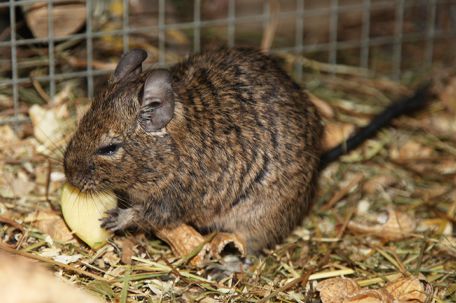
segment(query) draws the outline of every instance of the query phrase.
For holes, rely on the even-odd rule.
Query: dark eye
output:
[[[120,148],[121,144],[109,144],[111,145],[104,146],[98,149],[96,153],[99,155],[110,156],[114,155],[117,151]]]

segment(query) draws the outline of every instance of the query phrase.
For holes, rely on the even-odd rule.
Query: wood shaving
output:
[[[173,228],[167,229],[163,229],[156,231],[156,235],[165,242],[169,244],[175,255],[181,257],[185,257],[191,253],[200,245],[205,241],[204,237],[195,230],[195,229],[188,225],[183,224]],[[206,249],[204,247],[192,260],[192,264],[196,265],[201,264],[204,258]]]
[[[246,256],[246,245],[244,241],[234,234],[226,233],[218,233],[211,242],[209,250],[210,254],[213,258],[217,259],[221,258],[221,255],[228,245],[232,244],[237,251],[242,255],[240,256]]]

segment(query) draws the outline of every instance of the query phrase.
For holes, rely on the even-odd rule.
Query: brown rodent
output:
[[[203,232],[220,231],[233,233],[245,242],[250,253],[272,245],[284,238],[303,218],[310,205],[314,193],[320,154],[320,144],[323,127],[316,109],[299,87],[278,65],[274,59],[255,50],[238,48],[213,51],[195,55],[167,70],[161,69],[142,71],[141,66],[147,55],[143,50],[134,49],[122,57],[104,93],[93,101],[90,109],[84,116],[65,153],[64,166],[68,181],[82,191],[114,190],[128,201],[130,207],[114,209],[103,226],[114,231],[134,226],[148,230],[172,227],[184,223],[191,225]]]

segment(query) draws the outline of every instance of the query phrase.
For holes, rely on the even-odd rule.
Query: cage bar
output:
[[[126,53],[129,49],[129,36],[128,32],[129,20],[129,0],[123,0],[123,7],[122,26],[122,34],[123,52]]]
[[[436,11],[436,7],[437,5],[436,0],[429,0],[429,13],[427,29],[426,58],[426,62],[428,66],[431,66],[433,61],[434,39],[435,33]]]
[[[400,76],[401,70],[402,49],[403,39],[403,31],[404,5],[404,0],[398,0],[395,11],[395,29],[393,53],[392,65],[393,63],[392,72],[392,79],[398,80]]]
[[[34,76],[33,80],[44,83],[51,99],[55,97],[60,81],[70,79],[83,79],[87,83],[86,94],[91,99],[94,95],[94,77],[108,75],[111,71],[94,64],[94,47],[97,38],[116,37],[122,41],[122,52],[128,51],[133,36],[148,36],[152,32],[157,32],[157,66],[166,66],[171,63],[167,59],[167,38],[166,34],[168,30],[181,30],[188,34],[193,43],[184,50],[188,53],[202,51],[205,37],[201,28],[226,27],[226,45],[231,47],[236,45],[236,40],[242,33],[244,28],[254,23],[265,28],[271,20],[271,9],[269,0],[259,0],[259,6],[256,11],[241,15],[237,8],[244,3],[240,1],[226,0],[225,11],[214,18],[203,18],[206,1],[192,0],[193,7],[186,22],[178,19],[167,23],[168,6],[173,2],[164,0],[155,1],[158,5],[157,21],[153,24],[134,26],[128,0],[119,0],[123,7],[119,28],[105,29],[98,27],[99,22],[95,22],[100,9],[109,7],[105,3],[91,0],[85,1],[86,19],[84,30],[64,36],[56,36],[55,29],[54,10],[58,3],[53,0],[11,0],[0,3],[0,8],[8,8],[10,20],[10,38],[0,42],[0,47],[9,48],[11,56],[10,76],[0,79],[0,88],[11,88],[11,98],[14,105],[15,116],[19,122],[18,112],[20,87],[31,83],[31,78],[22,71],[34,64],[30,59],[18,57],[23,49],[47,46],[48,53],[41,65],[48,70],[43,74]],[[321,54],[319,60],[325,61],[327,54],[327,62],[332,65],[343,63],[345,51],[356,53],[359,49],[359,66],[363,68],[376,68],[371,65],[373,47],[390,48],[388,63],[391,67],[390,77],[398,81],[403,73],[403,61],[407,56],[405,43],[420,43],[425,46],[422,50],[425,65],[429,68],[436,60],[436,41],[453,41],[456,36],[455,16],[456,4],[451,0],[432,0],[422,1],[400,0],[364,0],[360,1],[328,0],[326,5],[311,5],[317,2],[301,0],[289,0],[289,2],[281,2],[282,9],[273,16],[278,20],[279,28],[283,22],[291,22],[295,33],[291,35],[290,47],[272,47],[271,52],[279,51],[292,53],[296,56],[311,56],[315,53]],[[39,38],[27,36],[23,37],[18,32],[16,9],[21,6],[41,3],[47,6],[48,17],[47,21],[48,31],[47,37]],[[86,50],[85,58],[86,66],[76,70],[61,69],[61,57],[56,57],[62,48],[62,43],[82,42]],[[374,15],[378,12],[390,8],[395,17],[391,33],[373,35],[376,25]],[[328,16],[327,39],[309,43],[306,37],[312,29],[311,18]],[[360,12],[360,36],[346,38],[341,30],[344,21],[341,14]],[[419,33],[404,31],[405,22],[411,22],[405,19],[405,13],[415,9],[425,9],[427,13],[425,22],[417,17],[411,21],[425,28],[425,33]],[[293,65],[294,75],[299,82],[304,78],[302,64],[298,61]],[[440,27],[439,19],[442,15],[446,16],[451,24],[445,28]],[[70,0],[60,0],[58,4],[75,2]],[[285,7],[293,2],[293,10]]]
[[[361,42],[360,65],[360,66],[364,68],[368,68],[369,66],[370,34],[370,18],[371,0],[363,0],[362,24]]]
[[[329,36],[330,34],[329,41],[330,46],[329,53],[328,62],[333,65],[337,64],[337,55],[338,47],[337,49],[338,35],[338,27],[339,5],[339,0],[331,0],[330,9]]]
[[[304,24],[304,0],[297,0],[296,3],[296,8],[297,14],[296,23],[295,48],[295,52],[298,56],[302,50],[303,46]],[[302,80],[303,74],[302,65],[298,62],[296,63],[295,64],[295,72],[296,78],[300,81]]]
[[[159,34],[158,38],[159,42],[159,65],[162,66],[164,65],[166,61],[165,56],[165,0],[159,0],[159,9],[158,24]]]
[[[56,92],[55,71],[55,67],[54,46],[54,29],[53,6],[53,0],[48,0],[47,10],[48,14],[48,46],[49,68],[49,75],[50,77],[49,94],[52,102]]]
[[[227,43],[229,47],[233,47],[235,44],[235,31],[236,17],[236,13],[235,0],[229,0],[228,7],[228,14],[227,31],[227,35],[228,39]]]
[[[87,59],[87,69],[86,67],[87,75],[87,94],[89,98],[93,98],[94,94],[93,71],[93,33],[92,27],[93,7],[93,1],[87,1],[86,4],[86,40],[87,48],[86,46],[87,55],[86,53]]]
[[[14,0],[9,0],[10,26],[11,35],[10,33],[11,49],[11,65],[12,77],[11,81],[12,87],[12,92],[14,111],[14,118],[18,118],[19,108],[18,82],[17,60],[16,37],[16,16],[15,11]],[[18,120],[16,119],[14,126],[17,127]]]

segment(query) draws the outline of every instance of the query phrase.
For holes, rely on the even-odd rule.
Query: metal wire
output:
[[[228,39],[227,43],[229,47],[233,47],[235,44],[235,29],[236,13],[235,0],[229,0],[228,7],[228,14],[227,31],[227,35]]]
[[[396,5],[395,14],[396,17],[394,30],[395,32],[394,46],[393,53],[393,57],[392,78],[396,80],[399,78],[401,70],[402,49],[403,37],[403,30],[404,8],[404,4],[405,0],[398,0]]]
[[[165,56],[165,0],[159,0],[159,8],[158,25],[159,33],[158,37],[159,43],[159,65],[162,66],[164,65],[166,61]]]
[[[16,17],[14,4],[14,0],[9,0],[10,25],[11,33],[10,37],[11,45],[11,59],[12,81],[12,89],[13,93],[12,94],[13,98],[14,110],[14,117],[17,118],[19,113],[18,90],[18,86],[17,82],[18,78],[17,63],[16,35]],[[17,122],[14,126],[17,127]]]
[[[53,2],[52,0],[48,0],[47,12],[48,14],[48,46],[49,68],[49,73],[50,79],[49,94],[51,97],[51,101],[55,95],[56,90],[55,75],[55,68],[54,45],[54,30],[53,7]]]
[[[429,8],[428,29],[427,33],[426,54],[426,62],[429,67],[432,63],[433,59],[434,41],[435,32],[436,12],[436,0],[430,0],[429,3]]]
[[[122,27],[123,35],[122,33],[123,43],[123,50],[125,54],[129,49],[129,36],[127,30],[128,30],[129,22],[129,4],[128,6],[129,0],[123,0],[123,8],[122,23]]]
[[[123,6],[121,25],[119,29],[100,30],[94,22],[94,15],[97,2],[93,0],[85,0],[86,14],[85,31],[64,36],[56,35],[53,11],[57,5],[64,3],[76,3],[72,0],[11,0],[0,3],[0,8],[8,8],[10,20],[10,39],[0,42],[0,47],[9,48],[11,55],[9,62],[11,66],[10,78],[0,78],[0,88],[11,88],[16,121],[22,121],[18,114],[19,110],[19,87],[32,82],[28,76],[20,73],[22,65],[29,64],[25,59],[18,58],[18,50],[32,48],[39,44],[46,44],[48,51],[45,62],[47,69],[47,74],[36,76],[32,79],[48,84],[48,93],[52,100],[57,92],[59,81],[76,78],[85,79],[87,84],[86,92],[89,99],[94,96],[94,77],[108,74],[112,71],[94,67],[94,40],[106,37],[121,37],[123,53],[129,50],[132,35],[150,35],[151,31],[157,33],[158,66],[165,66],[169,63],[166,56],[167,40],[166,34],[168,30],[183,30],[192,36],[193,46],[189,51],[197,52],[202,50],[205,37],[202,30],[213,27],[226,27],[227,46],[236,46],[236,40],[244,25],[254,23],[265,26],[271,19],[271,9],[267,0],[263,4],[256,13],[241,16],[238,11],[241,0],[228,0],[225,13],[216,18],[205,20],[203,12],[204,8],[202,0],[193,0],[193,20],[188,22],[166,22],[167,5],[171,5],[171,1],[158,0],[158,12],[156,24],[133,27],[129,6],[130,0],[119,0]],[[298,56],[326,51],[329,64],[338,64],[343,57],[343,52],[347,50],[359,51],[359,67],[371,68],[372,47],[386,46],[391,48],[391,77],[400,80],[405,52],[403,47],[405,43],[424,43],[423,56],[427,65],[431,65],[435,60],[435,44],[437,40],[456,38],[456,29],[454,25],[451,30],[439,28],[438,23],[441,14],[440,5],[451,5],[447,12],[449,21],[456,23],[454,17],[456,6],[453,0],[428,0],[424,1],[408,0],[363,0],[358,2],[342,0],[330,0],[326,6],[322,5],[314,6],[314,2],[302,0],[289,0],[283,3],[295,3],[295,9],[288,11],[282,10],[274,15],[280,25],[282,21],[294,20],[294,41],[290,46],[274,48],[271,51],[284,51],[293,53]],[[17,24],[16,8],[25,5],[32,5],[38,3],[47,5],[48,19],[48,36],[41,38],[24,38],[17,34]],[[55,57],[63,42],[76,42],[84,44],[86,51],[86,66],[84,70],[72,71],[60,68],[60,57]],[[374,11],[392,8],[395,15],[393,35],[373,36],[371,32],[375,24]],[[306,37],[314,28],[309,20],[313,17],[325,18],[329,15],[328,34],[328,41],[306,44]],[[361,25],[359,37],[345,40],[340,29],[343,24],[342,14],[361,12],[360,17]],[[404,31],[406,12],[413,8],[421,8],[426,10],[426,21],[417,20],[413,22],[425,24],[426,28],[425,33]],[[294,67],[294,75],[298,81],[303,78],[302,64],[296,63]]]
[[[299,54],[303,46],[304,26],[304,0],[296,0],[296,9],[297,13],[296,22],[295,45],[295,53]],[[299,82],[301,80],[303,76],[303,72],[301,64],[297,63],[295,65],[295,75]]]
[[[330,14],[329,33],[330,37],[329,38],[329,42],[330,46],[328,62],[333,65],[337,64],[337,49],[338,31],[339,1],[337,0],[331,0],[330,9]],[[333,72],[334,74],[334,69]]]
[[[94,31],[90,34],[92,38],[98,38],[110,36],[120,36],[124,34],[130,35],[135,34],[146,34],[161,28],[166,29],[186,30],[194,28],[194,22],[171,23],[167,24],[164,23],[165,13],[165,0],[159,0],[159,21],[156,26],[152,26],[122,29],[118,30],[112,30]],[[263,22],[268,18],[263,13],[254,15],[233,17],[235,26],[245,23],[259,22]],[[220,18],[212,20],[203,20],[199,23],[201,27],[227,26],[230,22],[230,18]],[[328,8],[323,8],[319,7],[306,9],[303,14],[304,18],[323,16],[328,14]],[[47,38],[21,38],[16,41],[16,46],[29,45],[39,43],[47,43]],[[87,33],[81,33],[79,34],[73,34],[54,38],[54,42],[85,39],[87,38]],[[338,7],[339,13],[356,11],[363,9],[363,4],[345,4]],[[371,3],[371,11],[383,9],[391,7],[391,0],[377,1]],[[279,21],[284,19],[297,18],[300,14],[296,11],[283,11],[276,14]],[[403,4],[405,9],[417,6],[416,2],[408,1]],[[11,41],[1,41],[0,47],[11,47]],[[435,0],[437,4],[448,4],[455,0]],[[38,2],[43,0],[22,0],[27,3],[32,2]],[[88,0],[86,6],[95,1]],[[5,7],[4,3],[0,3],[0,8]],[[17,1],[13,3],[17,6]]]
[[[371,0],[363,0],[362,24],[361,42],[360,65],[360,66],[364,68],[368,68],[369,64],[370,38],[370,18]]]
[[[193,47],[194,52],[200,52],[201,48],[201,23],[200,25],[201,19],[201,0],[194,0],[194,29],[193,33],[194,37],[194,49]]]
[[[87,93],[89,98],[93,98],[94,94],[93,75],[93,43],[92,39],[93,35],[92,23],[93,21],[92,19],[93,5],[92,1],[87,1],[86,6],[86,42],[87,46],[86,49],[87,55],[86,53],[87,59]]]
[[[322,43],[320,44],[310,45],[299,47],[294,46],[290,47],[274,48],[275,51],[293,52],[295,51],[309,53],[323,51],[329,51],[331,47],[330,43]],[[55,74],[54,77],[57,80],[62,80],[76,78],[87,77],[88,75],[97,76],[108,74],[112,70],[104,70],[100,69],[98,70],[92,70],[89,74],[88,71],[72,72],[66,72]],[[371,38],[369,46],[371,47],[387,45],[391,45],[396,41],[396,37],[392,36],[385,37]],[[30,83],[30,78],[26,77],[13,79],[4,79],[0,80],[0,88],[14,84],[21,84]],[[420,33],[414,33],[410,34],[405,34],[402,38],[403,43],[413,43],[423,41],[427,38]],[[338,50],[356,49],[360,48],[361,42],[357,40],[351,41],[338,41]],[[436,30],[434,37],[436,39],[445,39],[454,38],[456,34],[454,33],[450,33],[440,30]],[[42,82],[48,82],[52,78],[49,76],[37,76],[32,79]]]

